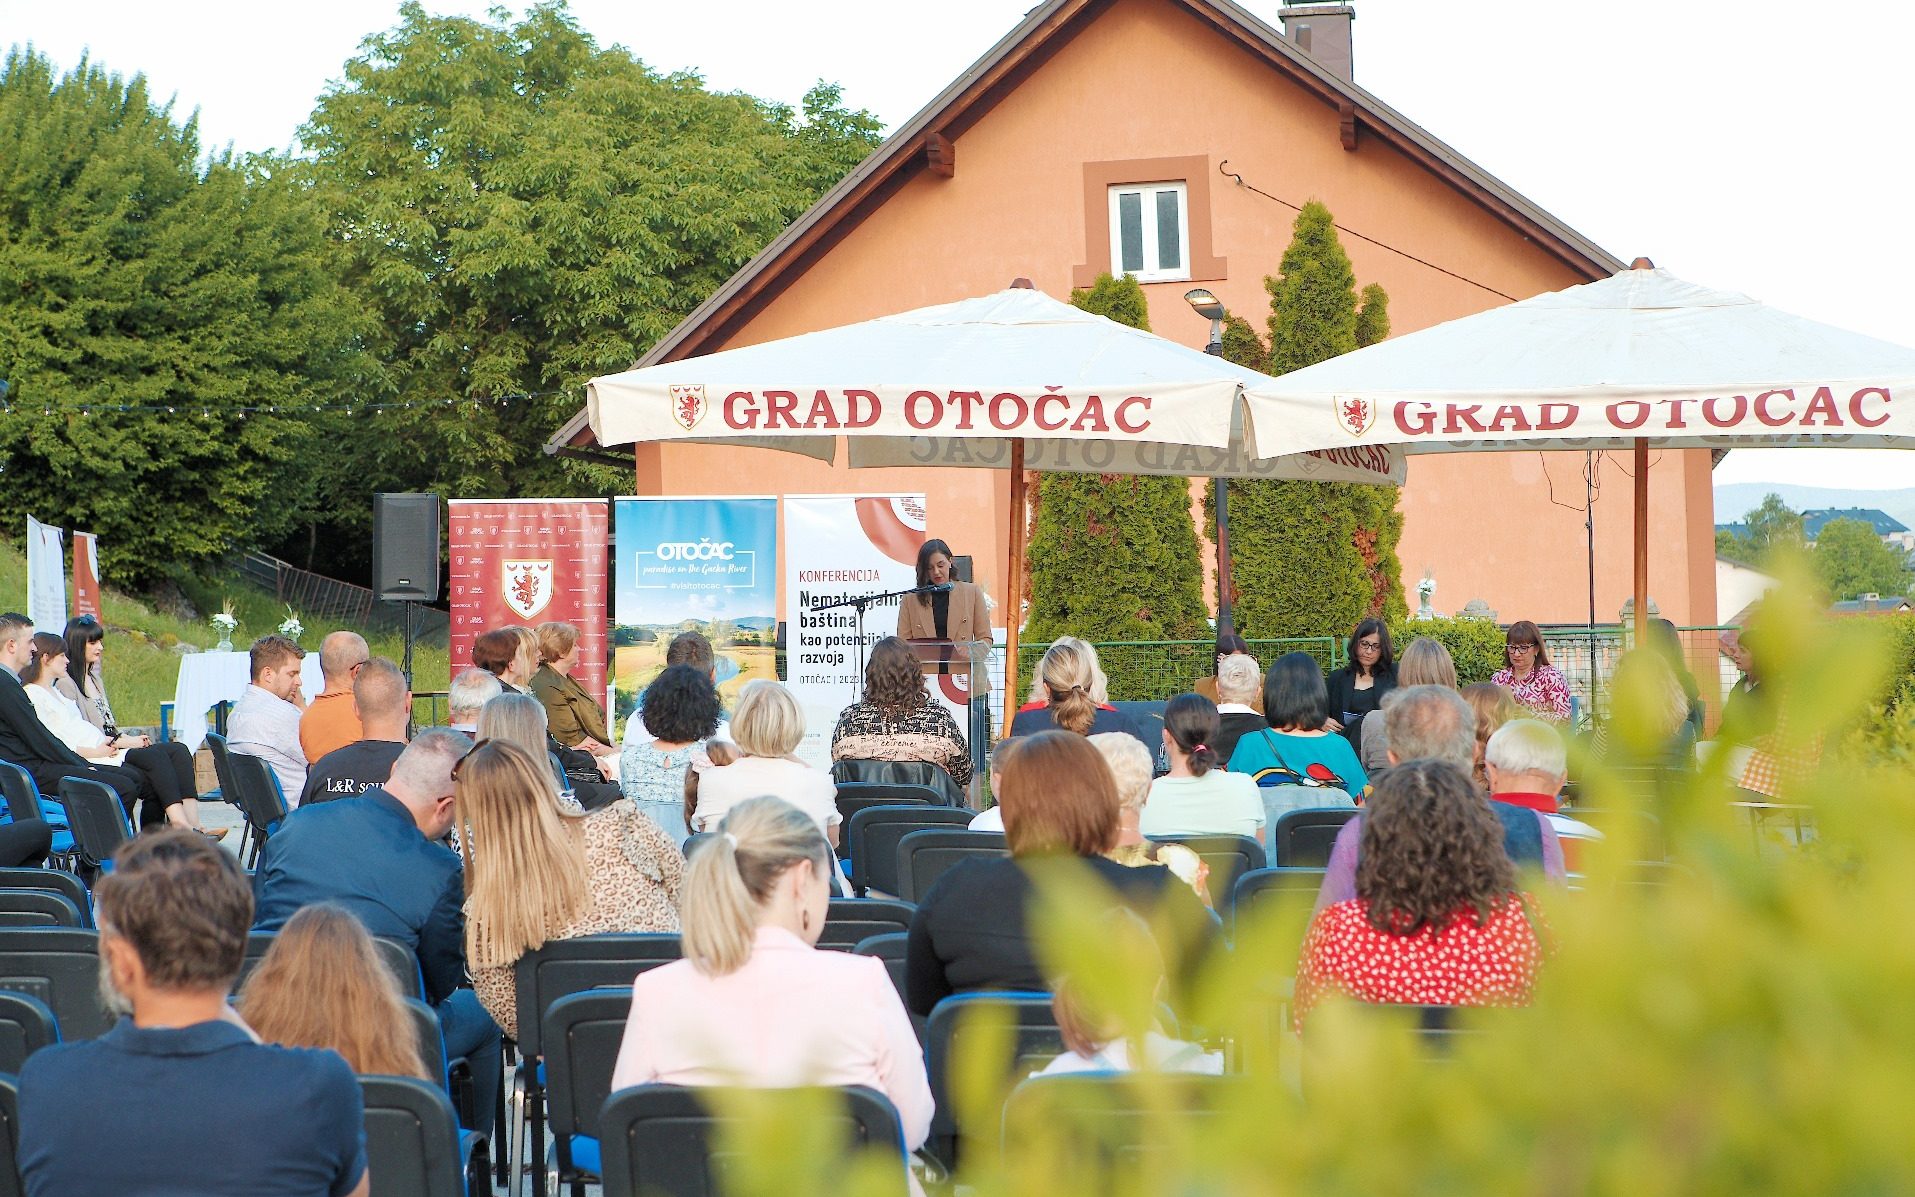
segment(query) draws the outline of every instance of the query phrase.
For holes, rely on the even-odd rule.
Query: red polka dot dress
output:
[[[1439,931],[1427,927],[1411,935],[1388,934],[1369,924],[1367,900],[1359,898],[1333,904],[1318,913],[1305,940],[1295,991],[1294,1018],[1299,1030],[1312,1008],[1328,993],[1339,992],[1364,1003],[1433,1005],[1504,1006],[1528,1004],[1542,949],[1531,921],[1534,915],[1523,900],[1508,901],[1479,927],[1473,912],[1461,912]]]

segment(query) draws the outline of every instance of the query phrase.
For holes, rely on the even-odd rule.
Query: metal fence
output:
[[[256,585],[273,592],[279,601],[310,617],[394,632],[403,630],[407,604],[379,600],[371,589],[308,571],[264,553],[247,552],[234,561],[236,572]],[[449,641],[449,613],[419,604],[413,604],[415,642],[444,647]]]

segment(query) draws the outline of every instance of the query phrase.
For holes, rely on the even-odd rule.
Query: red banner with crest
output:
[[[602,703],[605,692],[608,617],[607,594],[609,507],[605,500],[529,499],[525,500],[450,500],[449,505],[449,589],[452,673],[470,665],[472,642],[484,632],[509,625],[535,626],[557,620],[575,625],[579,633],[579,659],[570,676]]]

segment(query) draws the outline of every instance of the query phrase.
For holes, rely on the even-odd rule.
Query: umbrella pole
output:
[[[1633,449],[1634,479],[1634,621],[1635,645],[1645,644],[1648,598],[1648,522],[1649,456],[1647,438],[1635,438]]]
[[[1012,440],[1010,466],[1011,478],[1006,596],[1006,652],[1004,670],[1004,716],[1000,731],[1001,737],[1008,738],[1018,702],[1017,689],[1019,677],[1018,659],[1022,601],[1021,584],[1025,551],[1026,509],[1025,446],[1022,438]]]

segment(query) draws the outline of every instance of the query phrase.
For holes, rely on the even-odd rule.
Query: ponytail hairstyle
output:
[[[1039,662],[1036,674],[1056,726],[1084,737],[1089,734],[1095,720],[1099,672],[1095,652],[1087,643],[1072,637],[1062,637],[1053,643]]]
[[[683,954],[708,976],[725,976],[739,969],[750,959],[759,914],[780,878],[793,866],[805,862],[820,876],[829,875],[831,852],[814,819],[782,799],[767,796],[747,800],[729,808],[715,835],[698,845],[690,857],[681,904]]]
[[[1219,736],[1220,718],[1216,705],[1200,694],[1184,693],[1169,700],[1164,711],[1164,725],[1178,751],[1186,756],[1191,773],[1198,778],[1223,764],[1211,744]]]
[[[31,639],[32,653],[28,663],[21,673],[20,680],[27,684],[39,683],[46,674],[49,662],[67,651],[65,639],[60,636],[44,632],[36,632]],[[53,684],[48,680],[47,685]]]

